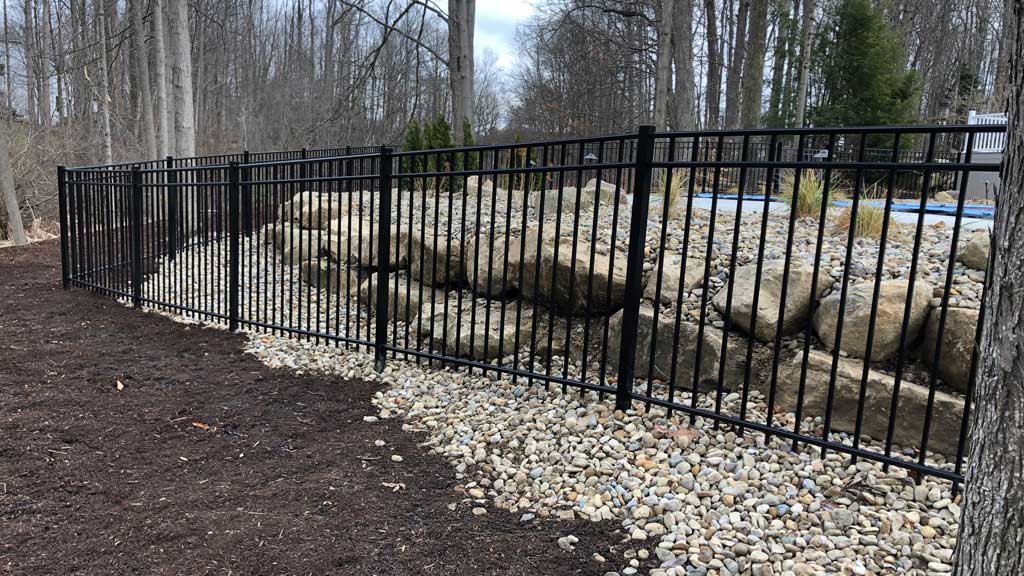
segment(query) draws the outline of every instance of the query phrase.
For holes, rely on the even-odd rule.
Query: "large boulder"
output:
[[[302,229],[297,226],[289,224],[275,224],[267,226],[264,230],[264,238],[267,243],[272,245],[287,265],[298,265],[304,262],[317,259],[321,253],[321,244],[324,236],[316,232]]]
[[[958,260],[967,267],[982,271],[987,270],[990,250],[990,234],[986,231],[976,233],[972,236],[958,256]]]
[[[851,433],[855,431],[863,365],[863,361],[839,357],[837,368],[831,419],[832,431]],[[929,394],[929,388],[903,379],[900,386],[899,402],[895,416],[894,442],[903,447],[919,447],[922,435]],[[887,432],[895,378],[879,371],[869,370],[865,388],[865,405],[862,415],[862,434],[883,442]],[[928,449],[948,455],[956,454],[964,405],[962,399],[942,392],[935,393]],[[809,351],[803,401],[803,418],[825,417],[833,355],[820,351]],[[776,388],[776,410],[780,412],[795,412],[798,401],[803,354],[797,353],[791,360],[784,362],[780,370]]]
[[[376,268],[378,263],[377,258],[377,249],[379,240],[377,223],[367,220],[352,220],[342,219],[331,224],[330,234],[324,233],[322,243],[325,253],[334,261],[367,268]],[[409,245],[407,228],[393,225],[390,238],[390,267],[403,270],[408,264]]]
[[[576,187],[566,186],[562,190],[560,199],[558,189],[530,191],[528,198],[528,204],[534,215],[539,217],[542,208],[545,217],[553,216],[558,213],[575,214],[578,205],[581,212],[593,208],[593,197],[586,194],[578,193]],[[565,222],[564,225],[571,225],[571,222]]]
[[[595,250],[591,267],[591,243],[577,238],[574,258],[573,239],[569,237],[554,238],[553,225],[548,223],[541,238],[535,227],[528,228],[525,238],[518,240],[525,243],[522,280],[519,290],[523,297],[529,300],[537,293],[539,303],[554,306],[564,313],[579,314],[591,313],[601,315],[613,312],[621,308],[624,296],[626,275],[626,256],[624,252],[616,253],[613,263],[611,251]],[[520,247],[516,245],[512,250],[517,251]]]
[[[587,197],[592,205],[599,199],[601,205],[606,206],[616,202],[625,204],[629,201],[624,187],[618,186],[611,182],[605,181],[601,181],[599,186],[597,178],[591,178],[584,186],[581,190],[583,195]]]
[[[345,205],[339,201],[340,195],[333,193],[309,191],[304,191],[294,195],[292,199],[283,203],[279,210],[279,222],[290,222],[307,229],[319,229],[326,228],[329,221],[338,219],[345,214]]]
[[[504,233],[496,231],[493,236],[484,230],[480,235],[466,241],[464,253],[467,280],[476,294],[483,296],[499,297],[505,294],[517,284],[520,267],[520,249],[523,245],[516,240],[507,238]]]
[[[666,382],[672,375],[673,345],[675,341],[674,315],[660,315],[655,333],[654,308],[643,304],[640,309],[636,347],[635,377],[646,378],[650,375]],[[697,342],[702,340],[699,383],[717,382],[718,378],[723,340],[722,331],[705,325],[701,340],[698,340],[699,325],[683,320],[679,326],[678,351],[675,364],[675,384],[686,389],[692,385],[697,362]],[[608,362],[617,370],[621,344],[623,310],[609,317]],[[652,340],[655,340],[653,375],[650,371]],[[730,344],[737,344],[734,338]]]
[[[532,308],[524,302],[518,312],[517,324],[517,303],[475,299],[464,293],[460,308],[457,292],[449,292],[447,311],[445,307],[443,294],[436,302],[424,301],[420,306],[418,315],[409,322],[421,339],[421,349],[430,349],[439,354],[488,361],[503,358],[529,346],[534,325]]]
[[[465,264],[462,260],[462,244],[458,239],[445,235],[434,235],[430,232],[423,232],[415,231],[409,239],[408,246],[404,248],[402,254],[407,255],[410,265],[411,277],[424,284],[436,286],[447,285],[456,285],[462,283],[465,278],[464,268]]]
[[[756,323],[753,336],[764,342],[773,341],[780,324],[779,310],[782,297],[782,285],[785,274],[785,260],[766,260],[762,264],[760,284],[757,283],[757,264],[751,264],[737,268],[734,274],[731,306],[727,306],[728,288],[721,287],[713,300],[714,307],[724,315],[728,307],[731,324],[750,334],[754,316],[753,304],[757,293]],[[789,270],[785,305],[781,322],[782,336],[794,333],[806,324],[811,312],[811,306],[818,296],[811,293],[813,268],[805,263],[791,260]]]
[[[909,286],[908,279],[881,281],[871,354],[871,361],[881,361],[893,356],[898,350]],[[844,311],[840,350],[853,357],[865,358],[874,284],[872,280],[849,287]],[[821,301],[814,317],[814,327],[821,339],[831,351],[836,345],[841,292],[837,291]],[[911,303],[906,342],[908,346],[916,341],[927,316],[933,292],[932,285],[918,279],[915,283]]]
[[[301,262],[299,270],[301,280],[315,288],[333,293],[341,292],[342,294],[351,295],[355,294],[359,283],[359,275],[357,270],[334,262],[326,258]]]
[[[679,294],[680,282],[680,276],[682,265],[682,255],[674,253],[665,253],[664,260],[668,265],[663,267],[660,257],[658,264],[646,280],[644,295],[646,299],[653,301],[657,295],[657,280],[660,274],[662,280],[661,291],[660,295],[662,302],[674,302]],[[688,292],[702,285],[705,263],[703,259],[695,257],[687,257],[686,261],[685,280],[682,284],[682,292],[684,299]]]
[[[467,193],[474,195],[480,192],[490,193],[494,191],[494,187],[493,182],[489,179],[484,179],[481,184],[481,177],[477,175],[472,175],[467,177],[466,184]]]
[[[948,308],[941,336],[941,345],[938,358],[935,357],[935,349],[939,339],[939,326],[941,309],[935,308],[929,313],[921,349],[923,359],[938,375],[946,383],[960,392],[967,393],[979,314],[979,310],[962,308]]]
[[[503,358],[517,352],[530,342],[533,326],[533,309],[525,305],[519,310],[517,324],[517,307],[515,303],[506,303],[478,300],[475,304],[475,311],[463,308],[461,317],[449,324],[445,341],[447,355],[466,357],[474,360],[489,361]]]
[[[437,308],[443,308],[445,292],[429,286],[425,286],[407,277],[405,273],[392,273],[389,277],[387,290],[388,320],[394,319],[397,315],[399,321],[406,321],[416,318],[420,313],[424,305],[434,303]],[[381,274],[375,272],[364,280],[359,288],[360,303],[368,304],[374,311],[378,310],[378,303],[377,292]]]

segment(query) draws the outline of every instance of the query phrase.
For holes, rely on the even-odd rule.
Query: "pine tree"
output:
[[[423,149],[423,134],[418,121],[414,120],[406,126],[403,148],[403,152],[417,152]],[[411,157],[406,157],[403,163],[403,168],[405,172],[419,172],[421,167],[420,155],[416,155]]]
[[[915,72],[902,70],[903,49],[897,35],[890,27],[880,9],[870,0],[842,0],[833,18],[832,25],[825,29],[819,43],[819,52],[823,54],[822,70],[823,96],[820,106],[813,113],[814,123],[819,126],[860,126],[904,124],[914,120],[919,84]]]

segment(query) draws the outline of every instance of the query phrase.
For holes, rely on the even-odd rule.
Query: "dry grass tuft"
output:
[[[815,170],[806,170],[801,175],[798,188],[794,172],[789,172],[783,176],[781,198],[786,200],[792,206],[794,190],[797,195],[795,208],[797,217],[819,219],[824,195],[825,183]]]
[[[856,226],[853,233],[854,238],[867,238],[875,240],[880,240],[882,236],[883,222],[885,214],[885,206],[878,201],[884,201],[885,195],[879,191],[876,184],[870,187],[866,192],[862,193],[858,206],[856,218]],[[836,234],[848,233],[852,223],[852,204],[843,208],[836,217],[834,228]],[[888,236],[900,233],[898,224],[890,218]]]

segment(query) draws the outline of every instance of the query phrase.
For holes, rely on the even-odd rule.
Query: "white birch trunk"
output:
[[[103,164],[112,164],[112,139],[110,119],[110,98],[108,74],[108,59],[105,47],[107,43],[106,16],[101,0],[95,0],[95,12],[98,23],[99,42],[98,49],[100,54],[98,75],[99,79],[99,87],[97,97],[99,101],[103,158]]]

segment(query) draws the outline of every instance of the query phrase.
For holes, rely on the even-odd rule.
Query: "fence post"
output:
[[[59,211],[60,250],[61,256],[61,268],[62,288],[66,290],[69,288],[69,270],[68,251],[69,231],[67,222],[68,216],[66,184],[66,168],[62,165],[57,167]]]
[[[233,161],[229,163],[228,172],[228,217],[229,239],[229,276],[228,299],[229,309],[228,314],[230,331],[235,332],[239,327],[239,305],[240,233],[240,191],[239,164]]]
[[[179,190],[177,184],[177,173],[173,171],[173,166],[174,160],[172,156],[167,156],[165,160],[165,180],[167,193],[168,217],[167,231],[168,229],[169,260],[173,262],[175,260],[178,249],[178,204]]]
[[[246,237],[250,237],[253,230],[253,214],[254,202],[252,196],[251,184],[246,183],[242,188],[244,191],[241,196],[242,229]],[[245,167],[239,177],[246,182],[250,181],[251,168]],[[244,150],[242,156],[242,165],[248,165],[250,161],[249,150]]]
[[[651,126],[641,126],[638,131],[633,191],[634,192],[629,233],[629,240],[626,267],[626,278],[623,309],[622,331],[620,335],[620,348],[616,397],[616,409],[625,411],[630,407],[632,388],[634,378],[640,307],[642,291],[642,280],[651,184],[655,128]]]
[[[134,165],[131,170],[131,230],[132,252],[132,300],[133,308],[137,309],[141,308],[142,260],[143,232],[143,201],[142,174],[138,165]]]
[[[388,291],[390,264],[391,194],[392,166],[392,149],[387,147],[381,147],[379,162],[379,182],[380,196],[378,204],[378,225],[377,268],[376,305],[375,318],[376,322],[375,345],[375,361],[377,372],[383,371],[386,357],[387,325],[389,308]]]

